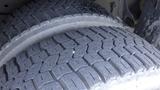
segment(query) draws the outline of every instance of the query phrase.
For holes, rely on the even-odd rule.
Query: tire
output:
[[[9,17],[9,18],[4,25],[1,25],[0,30],[1,30],[0,35],[0,49],[1,47],[0,54],[0,67],[4,64],[14,56],[27,47],[33,43],[34,43],[54,33],[56,33],[67,30],[67,29],[74,28],[90,26],[100,26],[107,25],[109,24],[105,22],[107,22],[111,21],[109,16],[107,12],[103,8],[98,5],[91,2],[86,3],[88,2],[85,0],[84,2],[76,0],[36,0],[29,3],[20,9],[19,9],[13,13],[13,15]],[[115,20],[108,25],[111,25],[118,23],[119,22]],[[107,18],[101,15],[105,15],[109,17]],[[45,29],[45,30],[42,29],[46,28]],[[53,30],[48,30],[51,29]]]
[[[99,26],[93,26],[91,27],[81,28],[60,33],[47,38],[29,47],[25,50],[12,59],[6,64],[0,68],[0,80],[1,90],[118,90],[116,89],[123,90],[140,90],[159,90],[160,82],[158,81],[160,77],[159,67],[160,65],[160,52],[155,48],[147,42],[136,35],[125,30],[123,28]]]
[[[150,43],[154,45],[156,48],[160,50],[160,22],[159,24],[160,20],[159,21],[160,13],[160,2],[157,0],[146,0],[144,6],[143,11],[138,24],[136,27],[135,33],[139,35],[145,39]]]
[[[13,14],[9,16],[7,20],[4,22],[7,22],[2,24],[5,24],[0,26],[1,31],[0,34],[2,39],[1,39],[0,43],[0,47],[1,47],[5,44],[10,41],[15,37],[25,31],[27,31],[27,29],[32,27],[43,22],[48,21],[55,18],[60,17],[62,17],[66,15],[82,14],[87,13],[91,14],[95,13],[99,14],[108,15],[106,11],[101,7],[98,5],[91,2],[86,2],[91,0],[80,1],[78,0],[32,0],[32,1],[21,8],[16,10]]]

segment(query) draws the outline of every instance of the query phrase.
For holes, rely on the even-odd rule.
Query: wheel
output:
[[[159,82],[160,74],[159,68],[160,64],[160,52],[146,41],[134,34],[122,28],[111,26],[113,27],[99,26],[91,26],[93,27],[80,28],[72,29],[68,31],[57,34],[54,35],[34,44],[13,58],[0,69],[0,80],[1,90],[119,90],[156,90],[160,89],[160,80]]]
[[[146,39],[146,40],[152,44],[157,48],[160,50],[160,25],[159,23],[160,19],[159,21],[160,13],[160,2],[157,0],[146,0],[145,3],[142,14],[140,18],[139,22],[136,28],[135,33]]]
[[[6,23],[0,27],[0,49],[1,47],[0,54],[0,67],[4,64],[10,59],[25,48],[39,40],[49,36],[49,35],[70,29],[70,28],[74,28],[91,26],[112,25],[111,23],[117,24],[115,23],[119,22],[115,20],[109,24],[104,23],[110,21],[110,18],[106,18],[106,17],[101,15],[105,15],[107,16],[108,14],[103,8],[98,5],[91,2],[84,1],[86,2],[82,4],[82,1],[74,0],[34,0],[36,1],[32,1],[21,8],[14,12],[12,16],[10,16]]]

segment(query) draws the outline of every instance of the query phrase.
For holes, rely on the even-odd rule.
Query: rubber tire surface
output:
[[[34,0],[32,1],[21,8],[14,12],[12,16],[10,16],[8,20],[5,21],[8,23],[3,23],[0,28],[0,55],[0,67],[18,53],[24,49],[28,46],[37,41],[39,40],[36,40],[47,36],[46,33],[47,33],[46,28],[49,28],[49,25],[52,24],[52,30],[48,30],[49,34],[57,32],[62,30],[56,30],[55,28],[62,26],[63,30],[64,30],[68,28],[72,28],[70,23],[76,23],[73,27],[77,27],[92,26],[96,26],[95,23],[102,23],[103,19],[100,19],[102,16],[100,15],[104,15],[108,16],[108,14],[105,9],[94,3],[87,0],[79,0]],[[81,22],[82,24],[76,24],[77,22],[78,23]],[[28,39],[29,43],[25,43]],[[91,23],[85,23],[89,21]],[[87,24],[83,25],[82,26],[83,23]],[[100,18],[97,21],[96,19]],[[93,21],[94,18],[96,21]],[[45,28],[44,32],[42,29],[44,29]],[[85,20],[82,19],[87,18]],[[68,19],[69,21],[65,20]],[[69,24],[66,26],[64,25]],[[86,17],[91,17],[89,18]],[[89,19],[91,20],[86,20]],[[34,37],[35,39],[32,38]]]
[[[35,25],[37,25],[45,21],[48,21],[54,18],[58,17],[62,17],[66,15],[82,14],[85,13],[93,14],[93,13],[109,15],[108,14],[103,8],[98,5],[93,3],[88,0],[32,0],[32,1],[25,5],[21,8],[16,10],[12,15],[10,15],[6,21],[6,23],[1,23],[0,28],[0,48],[5,45],[5,44],[10,42],[14,38],[21,34],[23,32],[27,30]]]
[[[157,48],[160,50],[160,18],[159,20],[160,14],[160,2],[157,0],[146,0],[144,6],[143,11],[138,24],[136,28],[135,33],[139,35],[155,46]]]
[[[108,88],[97,86],[100,84],[110,84],[109,81],[117,81],[121,78],[125,78],[130,75],[132,77],[128,80],[132,80],[135,75],[142,77],[146,75],[146,72],[154,71],[157,70],[160,65],[160,52],[155,48],[144,40],[136,35],[125,30],[121,28],[109,27],[90,27],[88,28],[80,28],[75,30],[71,30],[63,33],[61,33],[45,39],[29,47],[29,48],[22,52],[11,60],[0,69],[0,84],[1,90],[108,90]],[[102,88],[104,89],[95,89],[98,87]],[[155,72],[150,72],[153,74]]]

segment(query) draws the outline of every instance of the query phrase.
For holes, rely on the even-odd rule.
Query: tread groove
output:
[[[103,82],[106,83],[108,81],[106,81],[104,76],[103,76],[99,70],[97,70],[97,69],[94,65],[93,68],[96,72],[96,74],[97,72]]]
[[[122,76],[122,74],[118,67],[111,61],[111,59],[108,60],[108,61],[116,70],[119,74],[120,75]]]
[[[18,70],[18,72],[22,72],[21,71],[19,64],[18,64],[16,59],[14,59],[14,63]]]
[[[31,81],[35,89],[36,90],[38,90],[38,88],[32,79]]]
[[[3,66],[3,67],[6,80],[7,82],[9,79],[9,77],[6,69],[6,65]]]
[[[76,71],[69,65],[71,64],[67,64],[71,69],[74,73],[76,73],[83,82],[88,89],[90,88],[89,85],[86,80],[79,72],[79,70],[90,66],[87,62],[88,61],[84,60],[88,65],[89,66],[84,66],[80,68]],[[91,76],[94,78],[92,75]]]
[[[64,90],[65,90],[66,86],[60,81],[56,79],[56,78],[52,72],[53,71],[49,71],[49,72],[54,80],[55,80],[60,84],[63,89]]]

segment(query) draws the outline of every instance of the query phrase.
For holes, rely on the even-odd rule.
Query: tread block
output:
[[[100,41],[94,41],[88,44],[88,48],[87,52],[89,53],[93,53],[97,52],[103,48],[101,48],[102,46],[102,42]]]
[[[97,62],[99,63],[95,63],[94,66],[94,67],[98,73],[101,77],[103,81],[107,82],[109,80],[114,79],[119,77],[119,73],[118,72],[110,63],[106,62]]]
[[[160,55],[160,51],[153,46],[152,45],[152,49],[157,53]]]
[[[131,36],[129,34],[130,34],[131,31],[130,30],[128,30],[129,32],[126,32],[123,28],[120,28],[120,27],[114,27],[116,31],[117,31],[118,33],[128,38],[128,37],[130,38]],[[129,36],[128,36],[129,35]]]
[[[88,28],[90,29],[79,30],[79,32],[87,36],[91,39],[95,41],[98,41],[103,39],[103,37],[98,34],[100,33],[95,33],[93,29],[92,31],[92,28]]]
[[[56,13],[51,9],[49,9],[45,11],[49,16],[50,14],[51,19],[52,18],[58,17],[57,13]]]
[[[42,65],[41,70],[39,71],[43,72],[51,70],[54,66],[55,67],[58,61],[59,55],[52,55],[54,56],[49,56],[44,62]]]
[[[146,53],[145,55],[155,64],[157,64],[155,65],[159,67],[160,65],[160,59],[156,57],[156,56],[150,53]]]
[[[8,26],[6,30],[7,30],[6,32],[5,30],[5,34],[10,38],[8,39],[11,39],[18,34],[17,33],[17,32],[15,28],[12,27],[14,26]],[[8,31],[9,30],[9,33]]]
[[[137,38],[134,39],[134,40],[136,44],[136,45],[140,46],[144,46],[143,41],[141,39]]]
[[[149,53],[151,53],[142,46],[135,46],[136,49],[140,51],[140,52],[144,54]]]
[[[65,84],[65,86],[66,86],[68,90],[87,90],[87,89],[85,85],[79,77],[74,73],[69,73],[71,74],[64,75],[60,80],[61,83]]]
[[[12,88],[16,89],[17,88],[21,88],[22,87],[24,82],[24,78],[26,74],[26,72],[21,72],[16,75],[14,83],[12,83]]]
[[[114,40],[113,38],[115,46],[118,47],[122,47],[126,46],[124,42],[124,39],[115,38]]]
[[[69,58],[70,60],[75,52],[73,49],[67,49],[65,50],[61,53],[60,52],[60,57],[58,61],[59,65],[61,63],[67,63],[69,60]]]
[[[154,69],[155,67],[153,66],[155,66],[153,62],[146,56],[140,53],[138,55],[137,53],[135,54],[136,58],[138,58],[140,60],[147,69]]]
[[[75,72],[76,71],[80,69],[81,68],[88,66],[86,62],[81,58],[76,58],[71,60],[70,60],[69,64],[72,68]]]
[[[42,51],[33,56],[31,56],[33,64],[34,63],[41,63],[39,62],[45,61],[45,60],[48,56],[46,52],[44,51]]]
[[[107,49],[104,49],[100,51],[99,54],[106,60],[108,60],[112,58],[118,57],[118,55],[112,51]]]
[[[81,45],[85,45],[91,42],[91,40],[87,37],[84,36],[84,37],[77,39],[76,38],[77,43]]]
[[[106,38],[107,37],[106,34],[108,32],[106,32],[100,28],[95,27],[91,27],[90,29],[97,34],[101,35],[101,36]]]
[[[16,57],[17,63],[20,67],[20,70],[23,71],[24,71],[30,68],[32,64],[31,60],[27,58],[26,54],[24,53],[20,54],[20,55]]]
[[[25,16],[27,17],[23,18],[23,20],[27,25],[28,26],[30,27],[37,24],[38,22],[31,16],[33,15],[28,15],[30,16]]]
[[[8,80],[5,84],[4,86],[7,86],[7,89],[10,90],[8,89],[13,88],[13,85],[14,81],[12,80]]]
[[[46,49],[49,54],[52,55],[61,53],[63,51],[63,47],[62,46],[58,44],[59,45],[54,46],[56,47],[48,48]]]
[[[126,38],[126,35],[125,37],[126,34],[124,35],[118,31],[121,31],[119,27],[119,29],[115,27],[110,27],[109,32],[115,35],[116,37],[121,38]]]
[[[72,61],[72,57],[64,57],[66,58],[61,58],[58,60],[58,64],[63,64],[68,63],[71,59]]]
[[[37,64],[32,65],[28,71],[24,79],[26,81],[33,79],[34,79],[39,72],[41,67],[41,63],[37,63]]]
[[[87,28],[86,28],[81,29],[83,28],[80,29],[77,31],[86,36],[96,35],[95,34],[92,30],[91,30]]]
[[[70,40],[70,38],[69,38],[64,34],[58,34],[54,36],[54,39],[59,43],[63,43]]]
[[[103,36],[108,39],[112,39],[116,38],[116,36],[108,31],[111,29],[108,27],[99,27],[104,31],[100,34]],[[104,33],[103,34],[103,32],[104,32]]]
[[[49,15],[47,14],[43,11],[43,12],[39,10],[39,11],[36,12],[33,17],[34,17],[40,22],[42,22],[47,20],[51,17],[47,16]]]
[[[154,53],[157,53],[157,52],[155,52],[155,50],[153,48],[154,46],[150,45],[147,41],[143,41],[145,45],[144,45],[144,47],[147,51],[149,51],[150,53],[154,54]],[[147,44],[146,44],[147,43]],[[158,52],[159,52],[159,51]]]
[[[15,77],[16,73],[17,75],[19,71],[18,72],[18,68],[15,64],[13,59],[6,64],[6,69],[8,76],[9,80]]]
[[[21,19],[18,23],[17,21],[17,25],[16,23],[14,26],[17,30],[21,32],[27,29],[27,27]]]
[[[136,58],[137,57],[125,55],[123,57],[127,63],[131,66],[136,73],[139,72],[141,72],[145,70],[145,67],[142,62],[139,62],[141,61]]]
[[[108,32],[113,34],[117,34],[119,32],[113,27],[102,27],[104,30]]]
[[[160,59],[160,54],[156,53],[154,53],[155,56]]]
[[[112,59],[108,61],[118,70],[116,71],[120,71],[118,72],[122,75],[120,76],[129,75],[133,73],[133,70],[129,64],[121,58],[110,58]]]
[[[123,48],[119,47],[115,47],[114,49],[113,47],[113,51],[120,57],[126,55],[130,55],[130,53],[126,50]]]
[[[6,79],[6,74],[4,72],[4,68],[2,68],[4,67],[0,68],[0,84],[4,84],[7,80]]]
[[[41,50],[38,44],[37,44],[33,45],[33,46],[28,48],[27,50],[26,48],[28,56],[30,57],[35,55],[36,54],[41,52]]]
[[[75,31],[71,30],[73,31],[67,32],[65,33],[70,37],[74,39],[78,39],[84,36],[81,35],[81,34],[76,31]]]
[[[71,48],[75,48],[77,45],[78,44],[74,41],[72,40],[68,40],[70,41],[67,41],[63,43],[62,44],[63,47],[67,49]]]
[[[115,36],[114,33],[117,33],[117,31],[110,27],[101,26],[103,27],[100,28],[104,30],[104,31],[109,33]]]
[[[87,52],[87,46],[85,45],[80,45],[76,47],[75,46],[75,50],[74,57],[83,57]]]
[[[40,47],[44,48],[42,49],[48,49],[46,50],[53,48],[51,47],[55,47],[57,45],[56,42],[54,42],[52,38],[48,38],[50,39],[46,39],[40,42]]]
[[[79,73],[84,79],[87,83],[89,87],[92,87],[98,83],[102,83],[102,82],[101,78],[95,70],[90,67],[85,67],[87,68],[83,68],[78,71]]]
[[[63,75],[68,74],[72,72],[72,70],[67,66],[69,65],[63,64],[59,65],[58,65],[52,69],[52,71],[53,75],[57,78],[55,79],[59,79],[63,77],[61,76],[65,76]]]
[[[95,63],[99,62],[104,61],[103,58],[102,58],[96,53],[90,53],[92,54],[87,54],[84,56],[84,60],[85,58],[87,62],[91,65],[93,65]]]
[[[22,90],[36,90],[36,88],[35,88],[33,83],[30,79],[29,81],[25,82],[23,86]]]
[[[61,85],[57,82],[52,82],[50,83],[49,83],[43,86],[40,90],[64,90]]]
[[[106,39],[102,41],[103,43],[103,47],[102,45],[103,49],[112,49],[114,47],[113,42],[113,40],[111,39]]]
[[[98,41],[103,40],[103,37],[98,34],[91,34],[93,35],[90,34],[87,36],[91,38],[89,39],[92,39],[94,41]]]
[[[139,53],[141,52],[134,47],[132,46],[125,46],[127,47],[123,47],[131,54]]]
[[[130,46],[134,46],[135,44],[134,40],[132,39],[134,38],[126,38],[124,39],[127,45]]]
[[[50,73],[48,72],[43,72],[45,73],[41,73],[36,76],[33,81],[34,81],[35,84],[39,89],[43,87],[44,85],[54,81]]]
[[[111,34],[106,32],[107,33],[100,34],[107,39],[114,39],[115,37],[115,36]]]

